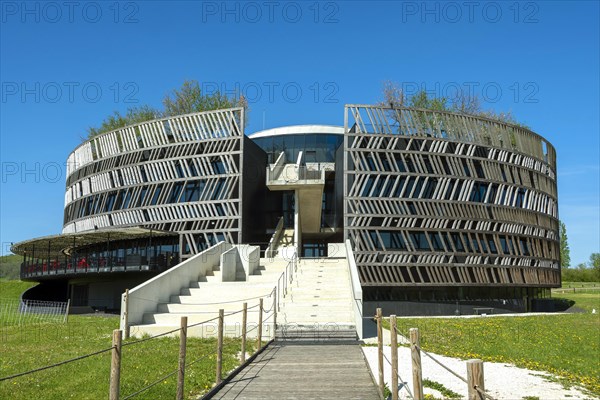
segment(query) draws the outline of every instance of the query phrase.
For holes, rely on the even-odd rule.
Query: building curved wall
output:
[[[221,240],[237,243],[242,241],[242,201],[243,191],[242,172],[244,160],[244,117],[242,107],[170,117],[130,126],[98,136],[82,144],[69,155],[65,204],[63,233],[81,232],[114,227],[137,226],[180,233],[182,238],[182,254],[193,254]]]
[[[556,154],[554,148],[542,137],[526,129],[488,119],[451,113],[403,108],[392,109],[373,106],[348,105],[345,114],[344,169],[344,236],[352,242],[362,284],[367,287],[486,287],[551,287],[560,285],[556,171]]]

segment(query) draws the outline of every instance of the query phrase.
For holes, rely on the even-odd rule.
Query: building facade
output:
[[[480,117],[419,109],[346,105],[343,127],[313,125],[276,128],[245,136],[244,110],[240,108],[177,116],[130,126],[98,136],[77,147],[68,158],[63,233],[16,244],[13,251],[24,256],[21,278],[43,282],[29,296],[69,297],[79,306],[118,308],[118,296],[124,289],[162,271],[220,241],[259,245],[265,250],[279,221],[294,232],[299,257],[325,257],[328,244],[350,240],[366,301],[449,304],[458,301],[512,301],[506,308],[527,309],[529,300],[549,295],[548,288],[560,286],[560,279],[555,150],[548,141],[528,129]]]

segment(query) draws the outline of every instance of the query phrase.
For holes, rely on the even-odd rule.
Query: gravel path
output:
[[[553,377],[548,373],[519,368],[509,364],[502,363],[484,362],[485,391],[496,399],[519,400],[527,396],[537,397],[541,400],[554,400],[599,399],[596,397],[591,397],[574,388],[566,389],[559,383],[549,381],[542,376]],[[423,379],[428,379],[440,383],[445,387],[459,394],[465,399],[467,395],[467,385],[441,367],[429,358],[422,354],[422,361]],[[399,347],[399,368],[400,382],[406,382],[412,393],[412,375],[410,349],[405,347]],[[436,359],[466,379],[466,362],[460,359],[432,354]],[[371,369],[373,376],[378,380],[377,359],[377,346],[362,346],[363,351]],[[388,362],[384,359],[384,375],[387,386],[391,387],[391,368]],[[433,389],[425,388],[424,393],[430,393],[439,398],[444,398],[441,394]],[[384,346],[384,355],[391,361],[391,346]],[[400,389],[400,399],[409,399],[406,389]]]

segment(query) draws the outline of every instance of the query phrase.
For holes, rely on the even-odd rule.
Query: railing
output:
[[[21,279],[46,276],[78,274],[93,273],[105,273],[139,271],[163,271],[178,264],[180,260],[178,256],[171,252],[150,257],[137,255],[130,255],[123,257],[96,257],[92,256],[84,257],[69,257],[65,256],[62,260],[57,259],[45,260],[41,262],[30,262],[22,263],[20,270],[20,275]]]
[[[279,221],[277,225],[274,233],[265,252],[265,258],[274,258],[277,254],[277,246],[281,237],[283,231],[284,225],[284,217],[280,217]]]
[[[277,310],[280,311],[281,307],[281,299],[287,295],[288,291],[288,286],[292,284],[294,279],[294,275],[297,270],[297,265],[298,261],[297,257],[293,257],[288,263],[279,278],[278,278],[276,290],[276,302]]]
[[[44,323],[48,322],[61,323],[66,322],[68,316],[70,301],[64,302],[30,300],[0,299],[0,326],[5,326],[31,324]]]
[[[97,376],[98,381],[108,381],[108,396],[109,400],[128,399],[133,398],[166,381],[171,378],[176,376],[177,382],[175,396],[176,400],[182,400],[185,395],[185,387],[186,369],[201,361],[207,362],[207,369],[213,362],[209,359],[216,358],[215,373],[215,386],[203,398],[211,398],[230,379],[259,354],[275,339],[276,329],[273,329],[270,338],[263,336],[263,328],[271,323],[276,324],[277,312],[275,295],[269,310],[265,309],[264,298],[260,298],[257,304],[250,307],[244,302],[241,309],[225,314],[224,309],[219,309],[218,316],[193,324],[188,324],[188,316],[181,316],[180,327],[152,336],[136,340],[123,341],[123,331],[118,329],[114,330],[112,336],[112,346],[49,365],[43,366],[26,371],[0,377],[0,382],[10,381],[42,371],[57,368],[61,366],[106,353],[111,352],[110,371],[110,378]],[[123,360],[128,358],[124,349],[159,338],[169,336],[179,336],[179,360],[177,368],[165,374],[159,378],[132,392],[125,395],[121,395],[121,375],[123,368]],[[225,376],[223,369],[223,349],[225,322],[224,318],[241,313],[242,317],[241,333],[234,338],[241,340],[240,357],[240,366]],[[200,355],[190,362],[187,356],[187,346],[188,329],[217,324],[216,334],[217,338],[215,351]],[[248,334],[257,329],[256,341],[258,349],[247,359],[246,355]],[[256,308],[259,323],[248,330],[248,312]],[[102,369],[92,369],[93,373],[97,373]],[[139,369],[139,364],[133,367]],[[127,365],[132,366],[131,360]],[[267,321],[272,318],[272,323]]]
[[[512,124],[484,117],[443,111],[419,109],[397,106],[393,108],[370,105],[349,104],[345,106],[346,117],[349,122],[347,128],[354,128],[354,132],[361,134],[398,134],[409,136],[430,137],[447,139],[503,148],[510,151],[518,151],[549,163],[552,170],[547,172],[553,177],[556,166],[556,152],[553,146],[544,138],[528,129]],[[353,119],[356,126],[351,126]]]
[[[317,170],[304,166],[298,166],[295,164],[287,164],[280,170],[272,171],[270,167],[267,167],[266,172],[266,178],[267,184],[271,184],[316,183],[311,181],[320,181],[318,183],[324,183],[326,169]]]
[[[468,399],[486,400],[496,400],[485,391],[483,361],[478,359],[466,360],[467,378],[465,378],[445,365],[432,355],[421,348],[419,331],[416,327],[409,330],[410,337],[407,341],[410,343],[413,380],[413,389],[412,393],[406,384],[399,385],[399,379],[402,383],[398,370],[398,331],[396,321],[396,315],[391,315],[389,319],[391,344],[390,342],[391,361],[385,357],[383,350],[383,329],[382,325],[383,319],[381,308],[377,308],[375,317],[377,324],[378,368],[378,387],[382,396],[385,390],[383,359],[385,358],[391,368],[391,384],[389,389],[391,393],[392,400],[398,400],[400,390],[403,389],[407,391],[409,397],[416,400],[420,400],[425,398],[423,390],[423,378],[421,358],[421,353],[446,370],[458,379],[467,384],[468,392]]]

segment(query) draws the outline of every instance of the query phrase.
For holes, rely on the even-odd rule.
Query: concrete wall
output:
[[[345,244],[346,256],[348,264],[352,288],[352,301],[356,328],[359,339],[363,339],[364,335],[363,328],[363,296],[362,289],[351,245],[349,240],[346,240]]]
[[[248,277],[253,274],[255,270],[259,267],[260,259],[260,246],[242,245],[235,245],[235,246],[221,255],[220,263],[222,274],[222,281],[225,282],[240,280],[248,280]]]
[[[121,298],[121,329],[125,329],[126,322],[130,325],[138,324],[142,323],[144,313],[155,312],[159,303],[169,302],[171,296],[180,294],[181,289],[189,286],[190,282],[198,280],[199,276],[205,275],[220,263],[221,254],[226,251],[232,248],[231,244],[225,242],[221,242],[186,260],[174,267],[135,287],[129,291],[129,303],[126,307],[124,293]],[[129,312],[127,316],[125,314],[125,309]]]
[[[238,250],[234,247],[221,254],[220,258],[221,274],[222,282],[231,282],[236,280],[236,276],[238,267],[241,263]]]
[[[244,270],[246,279],[251,275],[258,269],[260,262],[260,246],[242,245],[237,245],[236,248],[239,254],[240,261],[242,266]]]
[[[345,243],[328,243],[327,248],[327,257],[330,258],[346,258],[347,256],[347,252]]]
[[[457,309],[461,315],[476,315],[474,308],[481,307],[491,307],[494,309],[492,314],[501,314],[517,312],[524,312],[524,309],[518,310],[513,310],[506,308],[502,308],[501,303],[495,304],[487,302],[472,302],[460,301],[457,307],[456,302],[433,302],[401,301],[370,301],[364,303],[364,315],[371,316],[375,314],[377,308],[382,308],[383,315],[388,316],[394,314],[398,316],[450,316],[457,315]]]

